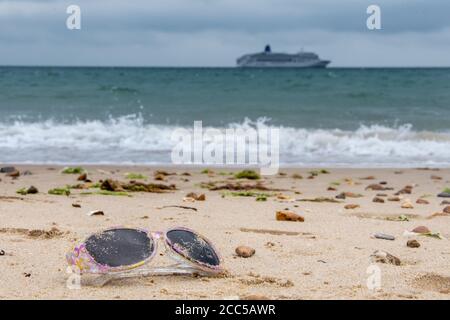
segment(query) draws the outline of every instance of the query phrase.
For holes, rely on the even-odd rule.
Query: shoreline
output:
[[[450,186],[450,169],[431,169],[425,170],[398,168],[369,169],[325,168],[329,173],[318,173],[313,177],[310,168],[281,168],[282,175],[263,177],[260,181],[266,188],[280,191],[259,191],[268,194],[266,201],[258,201],[252,196],[233,196],[229,190],[212,191],[201,187],[201,183],[212,183],[219,187],[227,183],[256,184],[254,180],[235,180],[234,175],[239,169],[208,166],[213,172],[202,173],[205,166],[191,167],[156,166],[85,166],[92,183],[109,178],[126,182],[126,173],[146,175],[145,183],[176,184],[177,190],[165,193],[130,192],[130,196],[112,196],[97,194],[95,189],[71,189],[70,196],[50,195],[47,190],[81,183],[74,174],[61,174],[63,166],[49,165],[16,165],[21,172],[30,171],[31,175],[21,175],[15,180],[0,172],[0,249],[6,253],[0,257],[0,266],[4,271],[0,276],[0,299],[42,298],[41,299],[243,299],[253,294],[273,299],[448,299],[450,292],[450,252],[448,244],[450,237],[450,216],[431,216],[445,208],[437,194]],[[184,226],[196,230],[211,240],[220,252],[229,275],[221,278],[198,278],[170,276],[120,280],[99,288],[84,286],[79,290],[67,289],[65,252],[94,232],[118,225],[163,230],[176,226]],[[376,263],[381,272],[381,290],[373,291],[367,288],[367,268],[373,264],[370,257],[377,250],[383,250],[399,258],[402,264]],[[408,248],[403,233],[421,225],[441,234],[445,239],[422,236],[414,237],[422,245],[418,248]],[[286,209],[304,217],[304,222],[276,221],[275,212]],[[235,250],[241,244],[256,249],[255,255],[249,258],[236,257]],[[189,192],[206,195],[206,201],[187,202],[183,200]],[[408,185],[413,185],[411,194],[400,194],[400,201],[386,200]],[[38,194],[19,195],[15,191],[33,185],[39,190]],[[154,170],[165,170],[176,175],[163,175],[163,180],[155,180]],[[394,241],[373,238],[375,232],[396,236]],[[381,183],[390,190],[379,191],[366,189],[369,185]],[[159,208],[172,205],[193,206],[197,211],[176,208]],[[158,256],[150,263],[158,265],[167,263],[165,256]],[[340,201],[335,203],[302,201],[322,198]],[[105,216],[86,216],[92,210],[104,210]],[[352,193],[361,197],[335,198],[343,192]],[[408,199],[412,203],[413,209],[401,208]],[[383,198],[385,203],[373,202],[375,197]],[[353,209],[344,209],[351,204],[360,206]],[[427,204],[417,204],[418,199],[426,200]],[[403,215],[408,220],[398,220]],[[72,207],[76,202],[81,208]]]

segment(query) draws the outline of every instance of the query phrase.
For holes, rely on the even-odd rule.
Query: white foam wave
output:
[[[11,123],[0,123],[0,162],[5,163],[101,163],[130,164],[170,163],[170,154],[175,143],[170,139],[173,131],[180,127],[155,124],[146,124],[141,117],[129,116],[107,121],[79,121],[75,123],[57,123],[53,121],[36,122],[30,123],[19,121]],[[373,126],[361,126],[355,131],[315,129],[280,127],[280,161],[285,164],[303,166],[397,166],[450,166],[450,132],[416,131],[410,124],[392,128],[373,124]],[[261,119],[255,122],[247,120],[241,123],[228,124],[228,128],[268,128],[268,119]]]

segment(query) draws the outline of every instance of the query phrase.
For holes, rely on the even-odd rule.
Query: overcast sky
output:
[[[155,66],[234,66],[236,58],[243,54],[261,51],[266,44],[272,44],[272,51],[297,52],[302,48],[318,53],[322,58],[332,60],[332,66],[450,66],[450,0],[201,0],[136,0],[132,1],[116,0],[0,0],[0,65],[84,65]],[[369,31],[366,26],[366,10],[369,4],[378,4],[382,11],[382,30]],[[81,30],[67,30],[66,25],[66,8],[73,3],[81,7]]]

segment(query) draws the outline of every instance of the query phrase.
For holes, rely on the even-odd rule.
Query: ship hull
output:
[[[271,62],[252,61],[244,63],[239,63],[238,62],[237,67],[244,68],[326,68],[330,62],[330,61],[322,60],[308,63],[286,62],[281,63]]]

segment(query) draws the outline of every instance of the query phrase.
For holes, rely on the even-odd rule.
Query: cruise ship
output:
[[[271,67],[278,68],[324,68],[331,62],[327,60],[321,60],[317,54],[310,52],[300,52],[296,54],[278,53],[272,52],[270,45],[266,45],[264,52],[245,55],[237,59],[237,67],[246,67],[267,68]]]

